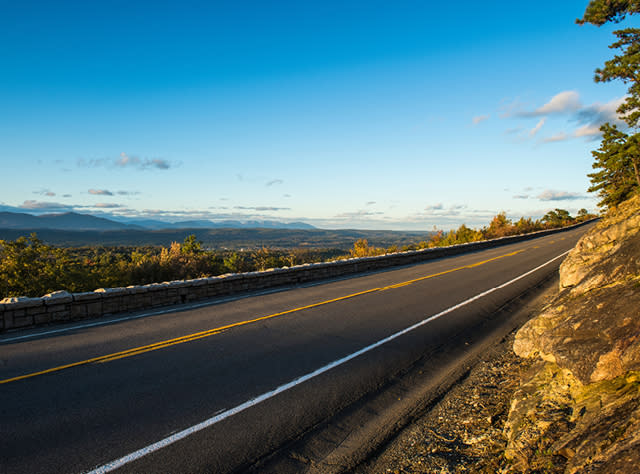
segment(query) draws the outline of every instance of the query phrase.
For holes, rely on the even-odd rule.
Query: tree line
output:
[[[504,211],[493,217],[489,225],[478,229],[469,228],[464,224],[454,230],[447,232],[440,230],[434,232],[429,241],[423,241],[413,245],[404,246],[400,249],[395,246],[386,249],[369,245],[367,239],[358,239],[349,253],[351,257],[359,257],[381,255],[398,251],[415,250],[427,248],[448,246],[529,233],[537,231],[564,227],[582,222],[597,217],[585,209],[581,209],[576,217],[572,217],[569,212],[563,209],[556,209],[548,212],[542,218],[537,220],[523,217],[516,221],[509,219]]]
[[[167,281],[191,279],[218,275],[293,266],[299,264],[333,260],[344,258],[377,255],[399,251],[462,243],[530,232],[538,230],[568,225],[590,217],[586,210],[581,210],[576,218],[571,217],[566,210],[551,211],[540,220],[525,218],[512,222],[503,212],[494,217],[489,226],[476,231],[464,225],[447,233],[440,231],[434,232],[430,240],[404,246],[400,249],[394,245],[386,249],[370,246],[365,238],[357,240],[350,251],[338,249],[275,249],[263,247],[256,250],[240,251],[204,249],[201,242],[193,235],[187,236],[182,243],[174,242],[168,247],[98,247],[64,248],[47,245],[34,234],[20,237],[15,240],[0,240],[0,298],[14,296],[30,296],[35,297],[59,290],[74,292],[92,291],[98,288],[121,287]]]

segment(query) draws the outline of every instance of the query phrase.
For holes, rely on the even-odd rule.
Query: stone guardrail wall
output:
[[[2,299],[0,305],[0,332],[15,329],[67,321],[101,317],[115,314],[173,305],[258,290],[299,284],[416,263],[434,259],[526,240],[545,235],[567,231],[592,221],[588,221],[572,226],[521,235],[445,247],[431,248],[370,257],[354,258],[330,262],[306,264],[257,272],[230,274],[191,280],[167,282],[121,288],[101,288],[92,292],[74,293],[59,291],[37,298],[18,297]]]

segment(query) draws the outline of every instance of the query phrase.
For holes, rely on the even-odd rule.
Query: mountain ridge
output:
[[[168,222],[151,219],[108,218],[72,212],[36,215],[25,213],[6,212],[0,212],[0,229],[36,230],[41,229],[85,231],[104,230],[128,230],[201,229],[239,228],[241,229],[254,228],[285,229],[316,229],[316,227],[303,222],[293,222],[287,223],[270,220],[251,220],[247,221],[229,220],[218,222],[207,220],[192,220],[172,222]]]

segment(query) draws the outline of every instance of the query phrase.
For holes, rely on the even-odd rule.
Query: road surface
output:
[[[0,473],[101,472],[238,472],[250,468],[254,462],[376,390],[418,359],[428,360],[464,344],[470,334],[479,333],[494,324],[497,310],[556,271],[563,257],[590,226],[510,245],[349,278],[182,307],[154,314],[125,315],[107,324],[86,321],[0,335]]]

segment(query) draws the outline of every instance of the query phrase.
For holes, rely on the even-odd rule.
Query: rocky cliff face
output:
[[[539,360],[513,397],[505,432],[509,442],[506,455],[512,462],[509,472],[546,472],[589,473],[640,472],[640,196],[636,196],[614,210],[583,238],[570,253],[560,268],[560,294],[542,314],[526,323],[516,336],[513,350],[521,357]]]

